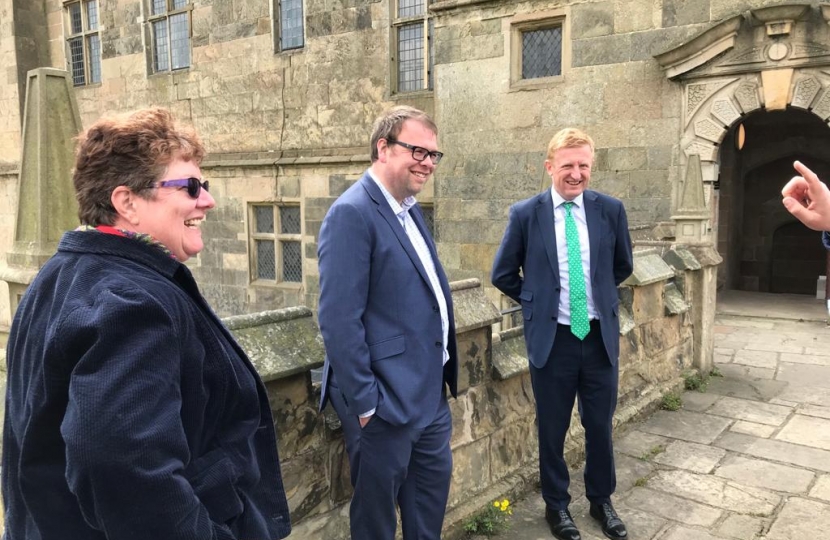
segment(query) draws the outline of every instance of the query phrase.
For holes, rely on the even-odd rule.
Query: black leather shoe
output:
[[[581,540],[580,534],[568,510],[556,511],[546,507],[545,518],[550,527],[551,532],[556,539],[563,540]]]
[[[611,503],[597,504],[591,503],[590,508],[590,515],[600,523],[604,535],[611,540],[624,540],[628,539],[626,527],[615,511]]]

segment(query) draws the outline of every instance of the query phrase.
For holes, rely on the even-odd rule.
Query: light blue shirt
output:
[[[557,323],[561,324],[570,325],[570,295],[568,253],[565,231],[566,210],[562,203],[568,202],[552,187],[551,192],[554,210],[554,220],[560,282],[559,311]],[[587,298],[587,306],[589,319],[598,319],[599,317],[593,300],[590,276],[590,242],[584,204],[584,193],[571,200],[574,204],[571,208],[571,213],[575,221],[579,235],[581,258]]]

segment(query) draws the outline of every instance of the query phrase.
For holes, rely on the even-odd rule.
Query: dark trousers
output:
[[[350,527],[352,540],[394,540],[397,522],[396,505],[400,510],[403,540],[440,540],[448,496],[452,469],[452,456],[450,445],[452,422],[447,399],[442,397],[434,421],[424,428],[418,430],[408,426],[393,426],[375,414],[364,428],[360,428],[358,417],[348,413],[338,386],[330,385],[330,400],[341,421],[351,469],[351,480],[354,491],[350,508]]]
[[[570,326],[559,325],[551,353],[546,365],[540,369],[530,366],[531,379],[536,402],[539,446],[540,471],[542,494],[547,506],[553,510],[566,510],[571,499],[568,490],[570,478],[564,458],[564,443],[570,424],[574,400],[578,397],[578,406],[586,441],[586,463],[584,475],[587,499],[598,504],[609,502],[616,485],[612,438],[612,422],[617,400],[618,367],[609,361],[603,342],[598,321],[592,321],[590,333],[581,341],[571,333]]]

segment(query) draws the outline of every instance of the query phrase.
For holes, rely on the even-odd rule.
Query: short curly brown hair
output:
[[[148,189],[163,176],[169,164],[176,158],[200,164],[205,154],[204,148],[195,131],[190,127],[179,125],[169,111],[161,108],[148,108],[128,114],[101,118],[79,136],[73,180],[79,207],[79,219],[82,224],[94,226],[101,225],[112,225],[116,218],[116,212],[111,203],[111,194],[116,187],[125,186],[140,196],[146,198],[154,197],[154,192]]]

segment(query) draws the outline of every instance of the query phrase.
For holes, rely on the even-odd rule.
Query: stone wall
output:
[[[463,521],[496,498],[521,494],[537,484],[538,466],[534,404],[521,328],[492,333],[501,316],[476,279],[452,282],[460,359],[458,400],[450,400],[453,417],[453,477],[445,526],[446,538],[459,538]],[[347,459],[338,420],[330,408],[318,415],[319,386],[313,383],[309,369],[322,366],[325,352],[310,310],[304,307],[226,319],[265,380],[270,394],[279,437],[280,453],[295,533],[298,538],[336,540],[348,538],[348,503],[351,493]],[[654,408],[664,394],[681,385],[680,373],[692,367],[695,355],[695,336],[700,333],[689,299],[696,294],[694,278],[704,270],[691,252],[667,245],[635,253],[635,274],[621,289],[621,347],[619,403],[614,423],[618,428]],[[577,463],[585,449],[576,409],[566,447],[569,462]],[[675,267],[664,261],[675,261]]]

